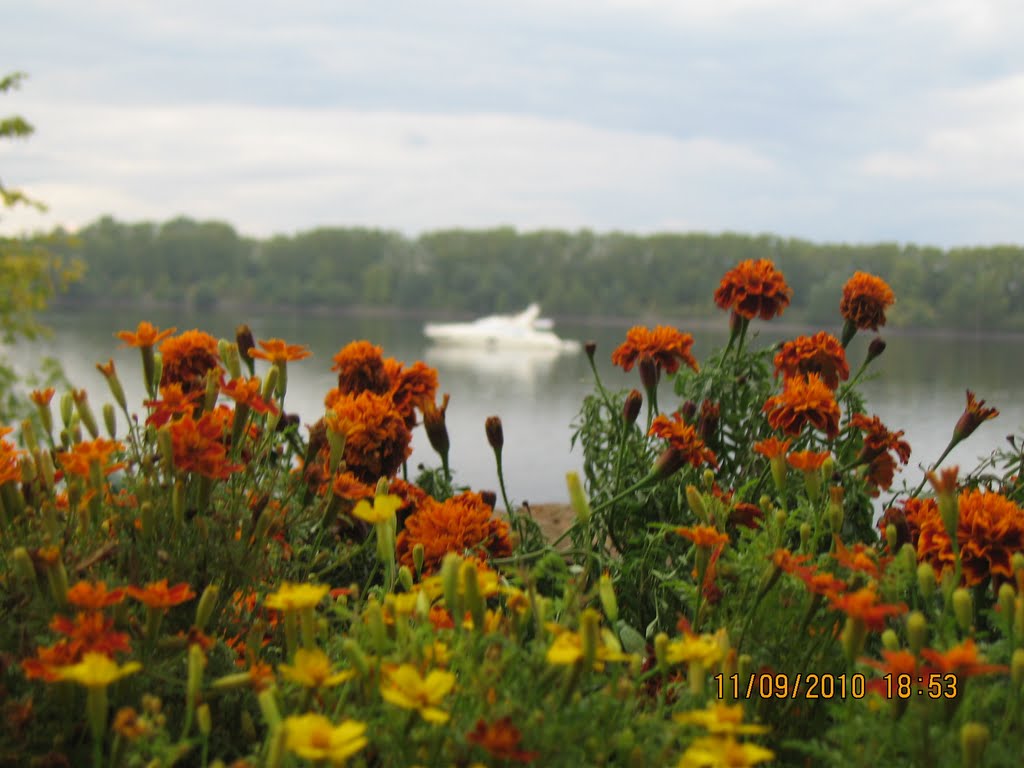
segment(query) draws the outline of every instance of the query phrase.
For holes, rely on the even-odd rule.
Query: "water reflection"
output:
[[[437,368],[442,379],[449,372],[471,377],[512,379],[530,389],[535,388],[553,369],[556,362],[563,352],[557,349],[495,348],[479,347],[475,348],[451,346],[431,345],[424,352],[426,362]]]

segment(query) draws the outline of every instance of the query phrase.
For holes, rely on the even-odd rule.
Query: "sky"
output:
[[[0,0],[0,74],[17,70],[30,74],[19,90],[0,96],[0,117],[20,113],[37,127],[29,141],[0,141],[0,182],[47,202],[49,211],[0,211],[0,233],[83,226],[106,214],[125,221],[169,219],[179,215],[226,221],[248,236],[288,234],[321,226],[367,226],[416,233],[451,227],[657,232],[767,232],[819,241],[917,243],[944,246],[1024,242],[1024,4],[1016,0],[304,0],[265,2],[108,0]]]

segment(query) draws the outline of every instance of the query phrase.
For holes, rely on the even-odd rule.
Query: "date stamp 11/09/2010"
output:
[[[713,677],[717,698],[735,700],[756,698],[767,699],[863,699],[870,688],[864,674],[857,673],[849,675],[824,673],[770,674],[751,674],[746,680],[741,680],[738,674],[727,675],[719,674]],[[946,699],[955,698],[959,692],[958,680],[955,674],[933,674],[926,675],[888,674],[874,681],[872,688],[885,697],[902,699],[915,698]]]

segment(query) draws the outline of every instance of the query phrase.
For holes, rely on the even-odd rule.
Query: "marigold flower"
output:
[[[635,326],[627,332],[626,340],[613,351],[611,359],[613,364],[622,367],[624,371],[630,371],[637,362],[647,359],[653,362],[657,368],[671,374],[676,372],[682,362],[697,372],[699,366],[690,351],[694,342],[693,336],[668,326],[656,326],[653,330],[640,326]]]
[[[387,684],[381,688],[381,696],[390,703],[405,709],[416,709],[427,722],[438,724],[447,722],[450,716],[438,706],[455,686],[456,678],[454,674],[441,670],[432,670],[424,678],[412,664],[404,664],[387,672]]]
[[[852,593],[833,595],[829,596],[830,603],[834,609],[842,612],[854,619],[862,621],[867,628],[874,631],[881,631],[884,627],[884,622],[887,617],[899,615],[907,611],[908,607],[905,603],[887,604],[878,602],[878,597],[873,587],[864,587]]]
[[[886,282],[877,276],[858,271],[844,285],[840,308],[841,315],[853,328],[863,330],[878,330],[878,327],[886,323],[885,310],[895,302],[895,295]]]
[[[60,614],[51,618],[50,629],[67,637],[72,650],[71,655],[76,662],[84,652],[93,651],[107,655],[130,652],[130,638],[126,633],[118,632],[114,630],[114,620],[96,611],[78,612],[72,620]]]
[[[201,392],[205,390],[205,377],[209,371],[221,371],[217,340],[207,333],[197,330],[189,330],[175,337],[168,338],[159,346],[162,359],[162,372],[159,386],[164,386],[175,383],[180,384],[185,392]]]
[[[128,595],[144,604],[149,608],[160,609],[166,609],[191,600],[196,596],[188,584],[183,582],[169,588],[167,578],[156,582],[152,582],[141,588],[129,585],[125,590]]]
[[[104,654],[92,652],[87,652],[81,661],[75,664],[57,669],[56,673],[59,679],[73,681],[88,688],[105,688],[120,679],[135,673],[142,669],[142,665],[138,662],[129,662],[121,666]]]
[[[199,400],[204,393],[199,390],[185,392],[180,383],[173,383],[159,388],[160,399],[144,401],[143,405],[152,411],[146,420],[146,424],[159,428],[175,417],[185,414],[194,414]]]
[[[391,357],[384,360],[386,374],[389,381],[389,394],[396,407],[406,420],[406,424],[411,428],[415,423],[414,409],[418,409],[422,413],[427,404],[434,402],[439,384],[437,370],[418,360],[407,368]]]
[[[297,583],[284,582],[277,591],[267,596],[264,602],[266,608],[283,611],[297,611],[302,609],[315,607],[327,594],[330,588],[326,585],[318,585],[306,583]]]
[[[344,457],[348,470],[364,482],[375,484],[380,477],[390,477],[396,473],[411,452],[411,435],[401,414],[389,397],[364,390],[356,395],[342,395],[336,400],[325,418],[329,429],[345,436],[345,446]]]
[[[848,549],[837,535],[835,541],[835,550],[832,556],[840,565],[850,570],[866,573],[874,579],[878,579],[884,567],[890,560],[884,559],[880,561],[876,559],[876,551],[861,542],[856,543],[852,549]]]
[[[772,564],[779,570],[788,573],[793,573],[797,572],[804,562],[810,559],[810,555],[794,555],[787,549],[776,549],[771,556]]]
[[[417,544],[422,544],[424,552],[423,573],[430,574],[438,569],[445,555],[450,552],[461,554],[469,551],[480,557],[505,557],[510,555],[512,550],[507,522],[493,517],[493,509],[485,503],[479,493],[465,492],[441,503],[428,496],[420,502],[416,511],[405,520],[405,528],[397,535],[396,551],[399,562],[414,568],[413,550]]]
[[[507,716],[488,724],[483,718],[478,720],[473,730],[466,734],[466,741],[481,747],[497,760],[527,763],[534,761],[541,753],[522,750],[520,746],[522,735],[512,722],[511,718]]]
[[[296,651],[293,665],[280,664],[277,669],[285,679],[311,689],[336,686],[354,677],[356,673],[352,670],[334,671],[330,660],[322,650],[318,649],[309,650],[301,648]]]
[[[797,568],[794,573],[805,585],[809,593],[816,595],[829,596],[839,594],[846,591],[849,587],[847,583],[830,573],[812,568]]]
[[[753,444],[753,450],[758,453],[770,459],[778,457],[783,457],[789,449],[792,441],[786,440],[782,440],[772,437]]]
[[[704,768],[721,766],[729,768],[747,768],[774,759],[775,755],[771,750],[749,743],[741,743],[731,736],[726,738],[708,737],[699,738],[690,743],[680,760],[677,768]]]
[[[101,581],[94,583],[81,580],[69,589],[67,593],[67,601],[75,606],[92,610],[98,610],[122,602],[126,593],[124,589],[120,588],[108,591],[105,582]]]
[[[715,303],[722,309],[729,310],[748,320],[758,316],[765,320],[769,320],[783,312],[790,303],[792,292],[781,272],[777,270],[773,262],[767,259],[743,261],[725,274],[714,294]]]
[[[311,713],[302,715],[286,717],[283,724],[285,731],[285,745],[287,749],[304,759],[314,762],[329,761],[333,766],[342,765],[352,756],[364,748],[368,743],[365,733],[367,727],[365,723],[350,720],[346,720],[335,727],[327,717],[320,714]]]
[[[832,391],[825,385],[817,374],[811,374],[806,377],[793,377],[785,381],[783,392],[768,399],[763,407],[771,427],[789,435],[798,436],[808,423],[824,433],[831,439],[838,436],[840,412]]]
[[[276,365],[282,365],[288,362],[301,360],[313,355],[306,346],[289,344],[280,339],[274,338],[267,340],[258,340],[257,344],[263,349],[250,348],[247,353],[251,358],[262,359]]]
[[[174,333],[177,328],[172,328],[161,331],[157,328],[147,321],[140,321],[135,332],[127,331],[118,331],[115,336],[124,342],[126,346],[137,347],[152,347]]]
[[[30,398],[34,404],[40,407],[44,407],[49,406],[52,400],[55,390],[53,387],[49,387],[42,390],[34,390],[30,392]]]
[[[375,494],[375,487],[361,481],[350,472],[340,472],[334,475],[331,485],[332,494],[342,499],[355,501],[372,498]]]
[[[701,635],[687,634],[683,637],[674,639],[668,643],[665,649],[665,659],[668,664],[678,664],[696,662],[707,668],[721,660],[724,656],[724,648],[715,635],[705,634]]]
[[[704,728],[709,734],[720,736],[766,733],[771,729],[767,726],[750,724],[743,724],[744,710],[742,704],[729,705],[713,701],[708,703],[707,708],[702,710],[696,710],[673,715],[673,719],[676,723],[697,725]]]
[[[187,472],[194,472],[212,479],[226,479],[232,473],[244,469],[243,465],[231,463],[228,459],[227,448],[223,441],[226,425],[224,412],[205,412],[197,421],[189,414],[185,414],[169,426],[172,445],[174,465],[177,469]]]
[[[674,413],[671,419],[660,413],[653,421],[648,435],[654,436],[667,440],[671,448],[677,452],[680,464],[688,463],[695,467],[699,467],[702,463],[707,463],[714,467],[718,465],[717,458],[698,435],[695,427],[685,422],[679,413]]]
[[[361,340],[351,342],[340,350],[333,358],[334,364],[331,370],[338,371],[338,389],[341,394],[356,395],[363,392],[369,392],[379,395],[387,394],[391,386],[385,367],[381,348],[368,341]]]
[[[783,374],[784,378],[813,373],[819,374],[826,385],[835,391],[840,381],[849,379],[850,371],[847,361],[845,351],[838,339],[825,332],[820,332],[812,336],[801,336],[782,345],[774,358],[775,375]]]
[[[953,647],[944,652],[940,652],[932,649],[921,649],[921,656],[935,666],[940,673],[945,674],[950,673],[966,677],[985,674],[1004,673],[1009,671],[1007,666],[986,664],[984,657],[980,656],[976,644],[972,638],[968,638],[961,644]]]
[[[954,428],[953,439],[956,443],[970,436],[983,422],[996,418],[1000,412],[995,408],[984,408],[985,400],[976,400],[973,392],[966,390],[967,403],[965,409]]]
[[[221,386],[221,392],[233,400],[239,405],[244,405],[258,413],[269,413],[276,414],[280,411],[275,404],[264,400],[261,393],[262,385],[259,377],[252,377],[248,379],[242,378],[233,379]]]
[[[0,439],[0,487],[9,482],[20,482],[21,478],[21,472],[19,458],[21,452],[17,450],[16,446],[4,439]],[[12,429],[0,427],[0,438],[12,431]]]
[[[110,458],[115,452],[123,450],[125,446],[120,442],[103,438],[98,438],[93,440],[80,442],[73,445],[71,450],[67,452],[58,452],[57,457],[65,472],[83,478],[89,478],[91,464],[96,463],[107,475],[124,465],[107,466]]]
[[[382,496],[374,496],[372,504],[364,499],[358,502],[352,512],[353,516],[372,524],[383,523],[395,517],[396,512],[403,504],[402,498],[391,494]]]
[[[787,455],[787,462],[796,470],[807,472],[814,472],[819,471],[832,454],[827,451],[823,452],[803,451],[792,452]]]
[[[729,543],[729,536],[713,527],[705,525],[696,525],[698,526],[676,528],[675,531],[678,535],[691,541],[695,546],[708,549]]]

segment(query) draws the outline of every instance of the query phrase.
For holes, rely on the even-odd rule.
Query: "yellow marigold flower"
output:
[[[382,496],[375,496],[372,505],[364,499],[358,502],[352,512],[354,516],[372,524],[383,523],[393,518],[398,510],[404,503],[399,496],[389,494]]]
[[[355,670],[344,670],[340,672],[334,672],[330,660],[322,650],[318,649],[311,650],[300,649],[295,652],[294,665],[280,664],[277,669],[284,678],[308,688],[332,687],[345,682],[355,676]]]
[[[558,633],[546,655],[547,663],[554,665],[571,665],[581,660],[584,654],[582,637],[580,633],[566,630],[559,625],[547,624],[547,628]],[[594,668],[600,670],[604,668],[604,662],[611,661],[625,662],[631,660],[632,656],[623,652],[613,633],[606,629],[601,630],[601,639],[596,650]]]
[[[296,584],[284,582],[277,591],[267,596],[264,603],[265,607],[276,610],[287,611],[294,611],[302,609],[315,607],[327,594],[329,590],[329,586],[304,583]]]
[[[121,666],[103,653],[87,652],[79,663],[58,668],[56,672],[59,679],[73,681],[88,688],[105,688],[118,680],[142,669],[142,665],[138,662],[130,662]]]
[[[717,637],[705,634],[700,636],[692,635],[676,639],[669,643],[666,649],[666,659],[668,663],[673,664],[696,662],[708,667],[720,661],[724,655],[722,644]]]
[[[366,724],[358,721],[347,720],[336,726],[323,715],[311,713],[299,716],[289,716],[284,721],[287,749],[305,759],[312,761],[328,760],[333,765],[342,765],[352,756],[364,748],[369,743],[365,736]]]
[[[448,721],[449,714],[437,706],[454,688],[456,680],[455,675],[445,671],[433,670],[424,679],[412,664],[404,664],[389,672],[387,686],[381,689],[381,696],[390,703],[403,708],[418,710],[423,718],[429,722],[441,724]]]
[[[720,736],[746,734],[759,734],[768,732],[771,728],[762,725],[742,724],[744,713],[742,704],[728,705],[717,702],[710,702],[707,709],[675,714],[673,718],[677,723],[698,725],[706,729],[709,734]]]
[[[721,739],[721,738],[708,737],[695,740],[683,755],[677,768],[747,768],[772,759],[776,756],[771,750],[752,744],[741,743],[732,738]]]

